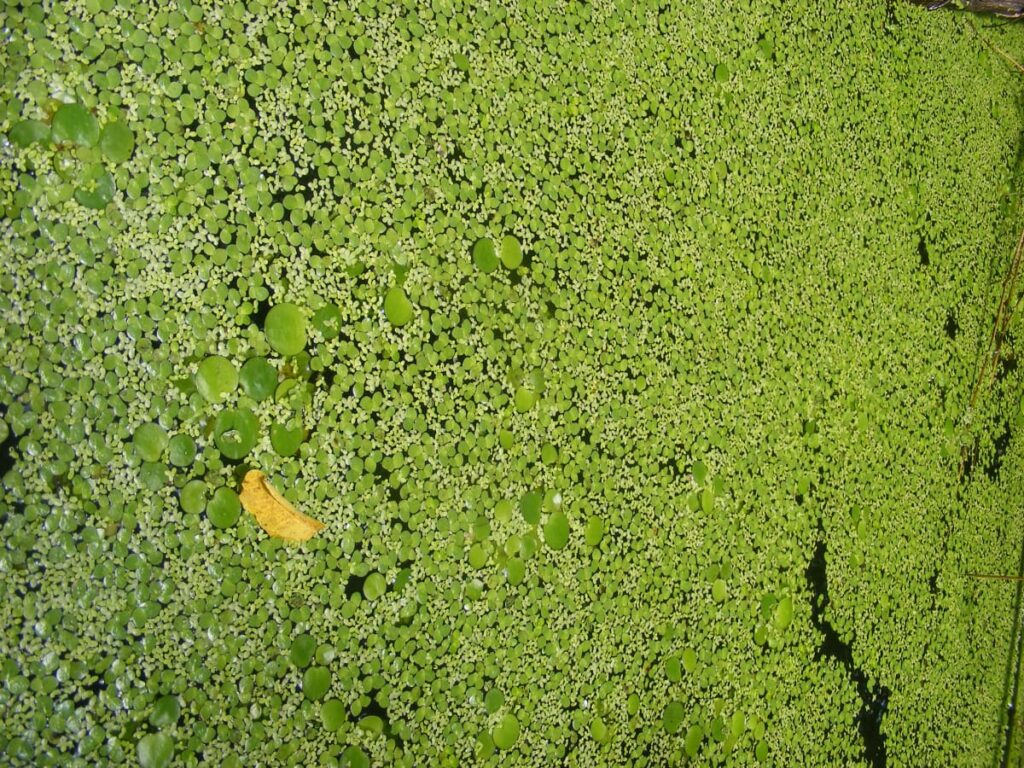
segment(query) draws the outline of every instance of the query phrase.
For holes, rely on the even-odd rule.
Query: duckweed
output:
[[[0,65],[8,89],[0,110],[4,268],[0,278],[0,482],[3,753],[11,765],[581,765],[706,765],[1015,764],[1012,634],[1021,623],[1013,585],[966,575],[1014,571],[1023,534],[1019,434],[1023,406],[1019,315],[997,330],[1000,349],[975,391],[1021,222],[1019,75],[954,17],[899,3],[827,9],[775,0],[709,16],[680,3],[183,4],[165,7],[91,0],[8,6]],[[1010,24],[978,33],[1018,59],[1018,30]]]

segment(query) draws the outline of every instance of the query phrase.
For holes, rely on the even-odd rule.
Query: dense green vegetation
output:
[[[995,375],[968,405],[1018,231],[1024,226],[1017,161],[1023,79],[953,16],[887,3],[735,2],[716,7],[658,2],[406,3],[137,3],[6,3],[0,52],[0,199],[5,267],[0,277],[0,439],[10,463],[2,480],[0,753],[9,765],[569,765],[992,765],[1000,754],[1015,662],[1016,585],[969,574],[1017,572],[1024,540],[1021,387],[1010,328]],[[270,538],[239,503],[240,479],[259,468],[296,508],[327,526],[301,545]],[[980,32],[1016,56],[1024,52],[1022,31],[1008,26]]]

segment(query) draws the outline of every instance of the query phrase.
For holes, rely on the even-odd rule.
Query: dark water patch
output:
[[[0,444],[0,478],[14,468],[17,439],[12,430],[8,429],[8,433],[6,437]],[[7,407],[0,409],[0,420],[6,420],[7,412]]]
[[[865,672],[854,664],[850,643],[841,639],[824,614],[829,603],[826,567],[826,545],[823,537],[819,537],[815,550],[806,570],[805,575],[813,596],[811,601],[812,621],[822,635],[822,639],[814,655],[815,661],[827,657],[832,658],[841,663],[855,686],[862,705],[856,719],[859,734],[863,742],[863,757],[873,768],[884,768],[887,764],[886,737],[881,732],[881,726],[891,691],[887,687],[876,685],[869,689]],[[819,527],[820,535],[825,532]]]
[[[346,582],[345,589],[345,593],[346,597],[351,597],[356,594],[361,593],[368,574],[364,575],[350,574]]]

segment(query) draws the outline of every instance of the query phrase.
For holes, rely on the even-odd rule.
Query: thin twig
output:
[[[1017,582],[1024,581],[1024,576],[1011,576],[996,574],[984,574],[970,573],[966,575],[974,578],[996,580],[1013,581]]]

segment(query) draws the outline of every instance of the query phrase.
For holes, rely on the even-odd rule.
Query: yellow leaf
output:
[[[239,498],[244,508],[255,517],[260,526],[270,535],[284,540],[297,542],[306,541],[323,528],[324,524],[301,513],[268,482],[264,473],[258,470],[249,470],[243,479]]]

